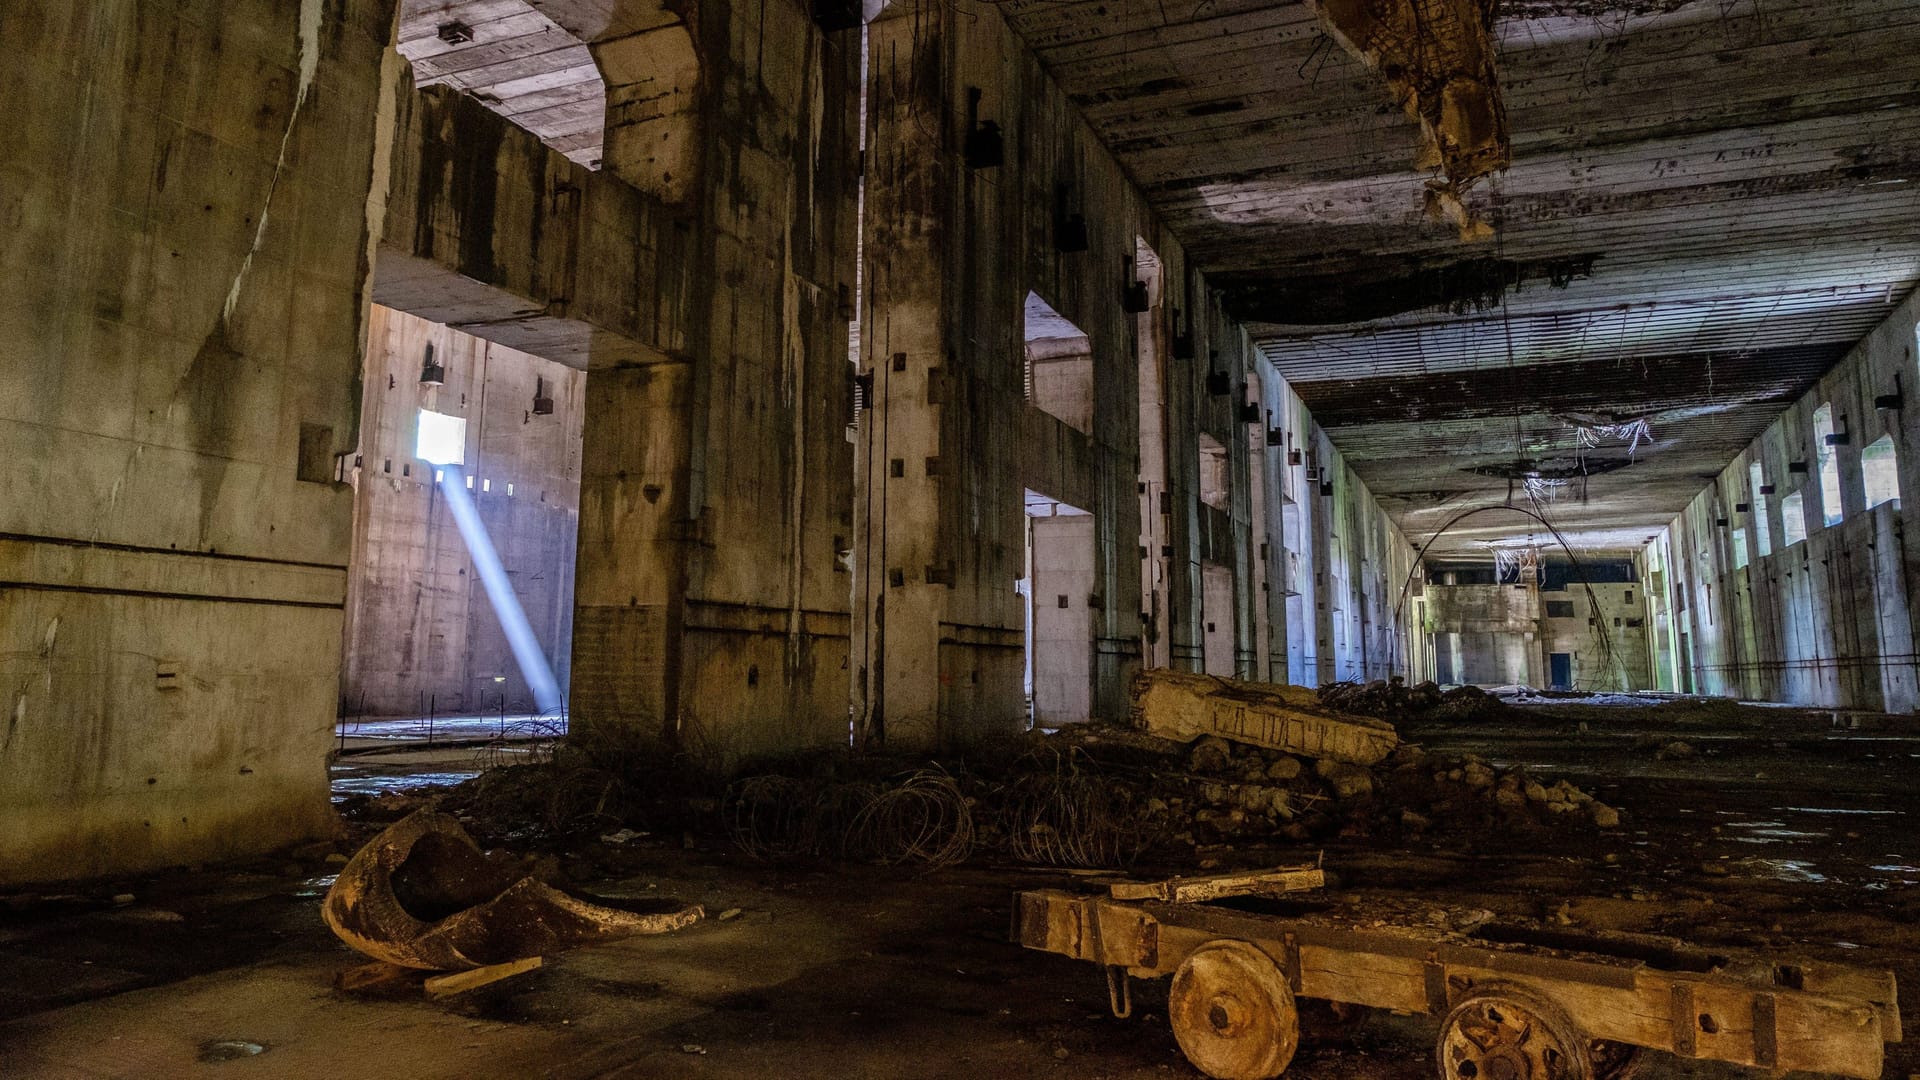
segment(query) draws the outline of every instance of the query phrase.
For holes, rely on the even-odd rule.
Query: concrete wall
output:
[[[544,654],[564,687],[569,671],[585,373],[375,304],[369,323],[360,442],[346,474],[355,489],[355,529],[350,571],[341,709],[346,716],[417,715],[430,708],[439,713],[537,710],[431,467],[415,457],[418,409],[426,408],[467,419],[464,474],[471,479],[472,498]],[[445,371],[445,384],[434,388],[419,382],[427,345]],[[553,405],[546,416],[532,411],[538,383]]]
[[[1570,583],[1565,590],[1540,592],[1542,615],[1541,637],[1547,682],[1535,685],[1551,685],[1551,656],[1556,653],[1568,654],[1571,678],[1567,688],[1588,691],[1628,691],[1654,688],[1650,650],[1652,640],[1647,624],[1647,589],[1642,583]],[[1555,617],[1547,605],[1556,601],[1572,604],[1573,616]]]
[[[1424,630],[1432,636],[1436,665],[1435,677],[1441,682],[1486,685],[1546,685],[1544,595],[1535,584],[1451,584],[1429,581],[1424,588],[1426,620]]]
[[[242,0],[206,5],[11,0],[0,8],[0,37],[9,43],[0,88],[9,121],[0,185],[0,460],[0,724],[0,883],[129,871],[264,850],[329,830],[326,756],[338,693],[340,640],[351,522],[351,490],[335,481],[336,456],[354,447],[370,228],[368,202],[383,51],[392,34],[392,0]]]
[[[1263,423],[1279,433],[1277,446],[1263,429],[1254,461],[1263,478],[1263,515],[1254,553],[1264,547],[1267,581],[1262,607],[1272,629],[1264,678],[1307,685],[1373,680],[1397,674],[1416,680],[1426,676],[1421,652],[1408,649],[1413,604],[1409,589],[1415,552],[1289,385],[1266,363],[1258,365]]]
[[[1568,680],[1563,688],[1587,691],[1627,691],[1653,688],[1646,588],[1640,583],[1567,583],[1564,588],[1547,589],[1535,584],[1448,584],[1445,572],[1437,569],[1423,588],[1424,630],[1436,661],[1433,677],[1444,683],[1553,687],[1552,655],[1568,655]],[[1559,604],[1569,605],[1570,614],[1555,614]]]
[[[1041,727],[1086,720],[1092,715],[1093,611],[1089,604],[1096,594],[1094,518],[1087,514],[1056,515],[1030,518],[1032,617],[1028,626],[1033,700],[1033,721]]]
[[[1920,490],[1920,399],[1915,337],[1920,293],[1907,298],[1811,391],[1784,413],[1672,522],[1664,540],[1669,566],[1662,608],[1670,614],[1667,646],[1679,659],[1680,681],[1698,692],[1821,706],[1905,712],[1920,706],[1910,594],[1920,538],[1911,527],[1920,508],[1910,493]],[[1825,525],[1813,414],[1825,402],[1849,441],[1833,448],[1839,464],[1842,521]],[[1897,454],[1900,499],[1867,508],[1859,452],[1884,435],[1890,435]],[[1775,491],[1764,502],[1772,553],[1759,555],[1750,464],[1756,460]],[[1785,547],[1785,502],[1799,491],[1806,540]],[[1733,530],[1742,529],[1749,540],[1748,565],[1736,566]],[[1876,397],[1904,393],[1901,408],[1877,408]]]

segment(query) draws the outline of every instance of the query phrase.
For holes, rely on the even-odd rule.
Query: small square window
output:
[[[434,465],[459,465],[464,463],[466,419],[421,408],[419,412],[416,440],[416,456]]]

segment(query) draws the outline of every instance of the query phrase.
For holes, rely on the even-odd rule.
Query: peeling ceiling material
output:
[[[1405,259],[1406,270],[1392,275],[1384,265],[1364,275],[1333,275],[1292,279],[1284,282],[1241,282],[1233,273],[1218,275],[1214,280],[1221,287],[1228,312],[1249,322],[1295,325],[1352,324],[1420,311],[1483,312],[1497,307],[1506,294],[1535,282],[1564,290],[1572,281],[1591,277],[1598,253],[1582,253],[1558,259],[1517,261],[1489,257],[1430,264]]]
[[[1421,148],[1415,167],[1442,170],[1446,179],[1427,182],[1424,203],[1429,217],[1453,224],[1463,242],[1490,239],[1494,228],[1465,203],[1466,192],[1477,182],[1511,164],[1511,142],[1496,69],[1492,28],[1494,0],[1313,0],[1322,22],[1334,39],[1386,79],[1397,103],[1421,126]]]

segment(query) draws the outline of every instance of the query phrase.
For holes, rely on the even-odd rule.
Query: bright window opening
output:
[[[1767,496],[1762,492],[1765,484],[1761,462],[1755,461],[1749,464],[1750,494],[1750,505],[1757,553],[1763,557],[1772,554],[1771,529],[1768,513]]]
[[[1083,433],[1091,434],[1093,411],[1093,361],[1089,337],[1032,291],[1028,293],[1024,308],[1025,395],[1029,403]]]
[[[1783,547],[1790,547],[1805,540],[1807,536],[1803,503],[1803,492],[1796,491],[1784,498],[1782,504],[1783,526]]]
[[[1225,447],[1209,434],[1202,432],[1198,438],[1199,447],[1200,501],[1205,505],[1222,510],[1229,509],[1230,499],[1229,460]]]
[[[1884,435],[1861,451],[1861,461],[1865,490],[1866,504],[1869,508],[1900,499],[1897,471],[1897,455],[1890,435]]]
[[[416,457],[435,465],[459,465],[464,463],[466,419],[421,408],[419,412],[416,439]]]
[[[1815,443],[1820,475],[1822,508],[1824,524],[1830,526],[1838,523],[1843,519],[1842,493],[1836,449],[1828,440],[1835,433],[1831,405],[1822,403],[1815,412]]]
[[[1749,556],[1746,530],[1742,528],[1735,528],[1732,532],[1732,544],[1734,565],[1736,569],[1746,568],[1749,563]]]

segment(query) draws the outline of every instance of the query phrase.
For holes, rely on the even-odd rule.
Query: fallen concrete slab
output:
[[[1384,760],[1399,743],[1394,726],[1378,719],[1337,712],[1321,705],[1315,692],[1306,688],[1245,682],[1222,677],[1154,668],[1137,674],[1130,688],[1133,724],[1155,735],[1182,743],[1209,736],[1327,761],[1370,766]]]

